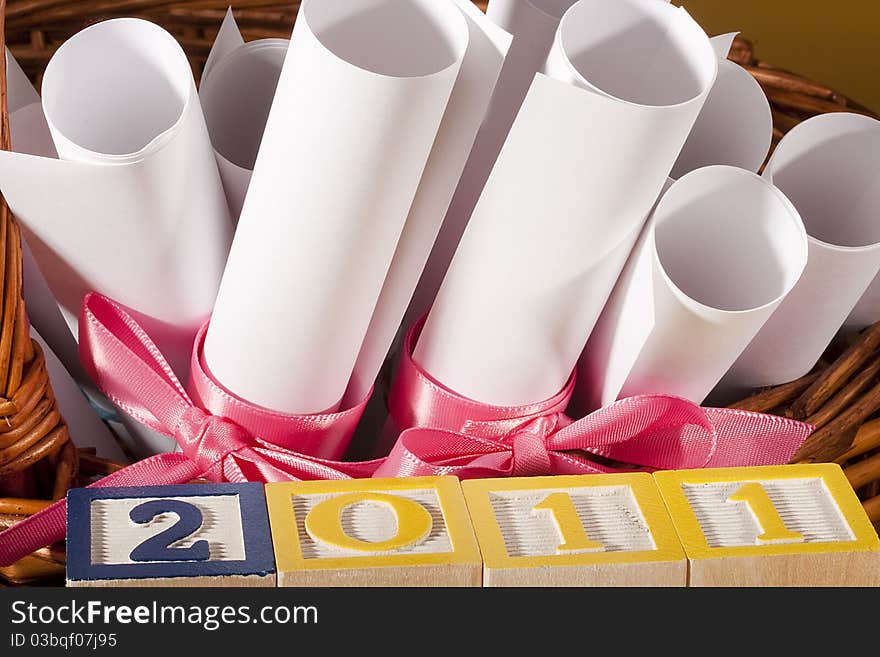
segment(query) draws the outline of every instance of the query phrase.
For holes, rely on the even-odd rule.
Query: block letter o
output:
[[[305,519],[305,529],[312,539],[335,547],[369,553],[393,551],[418,543],[429,535],[432,528],[432,519],[430,513],[419,503],[400,496],[370,492],[339,495],[319,503],[309,511]],[[365,541],[348,535],[342,524],[342,516],[346,508],[354,504],[363,502],[383,504],[391,507],[397,521],[397,530],[394,536],[384,541],[375,542]]]

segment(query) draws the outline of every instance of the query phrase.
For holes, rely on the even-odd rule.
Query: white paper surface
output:
[[[880,150],[877,145],[878,123],[854,118],[854,124],[863,126],[866,131],[871,133],[868,143],[850,154],[852,159],[847,163],[847,167],[863,167],[861,173],[852,174],[855,178],[850,189],[856,196],[839,199],[843,206],[840,211],[853,216],[852,220],[876,224],[880,215]],[[878,274],[860,299],[844,324],[844,328],[849,331],[856,331],[880,321],[880,274]],[[856,191],[857,186],[861,188],[861,192]]]
[[[468,23],[454,4],[432,0],[351,0],[341,3],[306,0],[300,9],[204,347],[207,365],[218,381],[245,400],[285,413],[313,413],[336,407],[344,393],[457,76],[468,42]]]
[[[476,208],[439,293],[415,351],[415,357],[433,376],[459,393],[484,403],[507,405],[534,403],[558,392],[569,377],[622,266],[627,243],[631,245],[659,193],[714,81],[718,63],[707,36],[685,11],[655,0],[581,0],[564,16],[544,71],[535,79]]]
[[[816,363],[880,268],[880,222],[876,219],[880,202],[880,121],[849,113],[833,113],[812,118],[790,131],[777,147],[763,175],[785,193],[801,214],[809,237],[809,261],[801,280],[740,357],[719,386],[720,395],[739,396],[756,387],[783,383],[807,374]]]
[[[231,5],[227,10],[216,37],[205,63],[202,73],[202,82],[209,75],[210,71],[216,67],[218,63],[224,59],[233,52],[245,44],[244,39],[235,20]]]
[[[544,64],[563,14],[577,0],[490,0],[487,9],[487,18],[514,37],[501,71],[484,121],[480,129],[440,231],[403,323],[410,325],[428,310],[434,300],[470,217],[534,77]]]
[[[40,102],[39,95],[7,46],[5,50],[7,83],[7,108],[10,115],[19,110],[31,104]]]
[[[719,58],[718,75],[711,91],[672,171],[671,177],[677,179],[689,172],[708,165],[730,165],[757,172],[766,159],[772,140],[773,123],[770,105],[760,85],[748,71],[726,58],[736,33],[714,36],[711,41]]]
[[[679,180],[663,195],[609,300],[584,351],[578,367],[578,404],[585,413],[628,396],[657,393],[677,395],[700,404],[797,282],[807,262],[807,235],[798,213],[780,191],[754,173],[730,166],[710,166],[693,171]]]
[[[205,66],[201,81],[199,94],[221,177],[233,220],[237,222],[244,201],[289,42],[284,39],[261,39],[245,44],[230,9],[227,13]]]
[[[70,435],[77,447],[95,447],[98,455],[118,463],[127,463],[128,461],[108,427],[103,423],[78,386],[43,338],[32,328],[30,332],[32,338],[38,342],[43,351],[48,373],[59,411],[67,424]]]
[[[407,219],[356,363],[343,404],[354,404],[362,400],[373,384],[397,332],[438,233],[487,108],[512,37],[496,26],[469,0],[451,0],[462,12],[468,22],[469,32],[468,46],[442,122]]]
[[[25,301],[27,315],[31,326],[43,336],[53,352],[61,361],[71,376],[79,382],[85,382],[88,378],[79,360],[77,343],[34,258],[23,235],[21,242],[23,278],[23,297]]]
[[[0,153],[0,187],[26,231],[30,247],[73,331],[83,294],[94,289],[132,308],[179,375],[185,376],[194,333],[210,312],[233,230],[188,61],[174,38],[157,26],[139,19],[117,19],[93,25],[68,40],[54,55],[43,78],[43,107],[60,160],[17,153]]]

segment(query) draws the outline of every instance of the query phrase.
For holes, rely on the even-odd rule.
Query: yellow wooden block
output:
[[[862,507],[838,465],[832,464],[814,464],[769,467],[712,469],[658,472],[654,476],[689,559],[689,586],[880,586],[880,542]]]
[[[481,586],[481,559],[458,480],[453,477],[422,477],[418,478],[298,482],[268,484],[266,490],[279,586]]]
[[[650,474],[628,474],[542,477],[464,481],[462,486],[483,557],[484,586],[686,586],[685,555]]]

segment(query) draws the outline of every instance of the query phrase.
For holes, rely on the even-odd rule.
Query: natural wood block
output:
[[[481,582],[481,559],[458,480],[453,477],[424,477],[420,478],[295,482],[268,484],[266,489],[279,586],[479,586]]]
[[[689,586],[880,586],[880,542],[861,505],[837,464],[813,464],[769,467],[711,469],[660,472],[653,474],[689,558]]]
[[[627,474],[539,477],[464,481],[462,487],[484,558],[484,586],[686,586],[686,559],[674,529],[651,475],[642,473]]]
[[[67,585],[80,587],[131,586],[197,586],[250,587],[275,585],[275,569],[263,485],[254,483],[115,488],[85,488],[70,490],[67,497]]]

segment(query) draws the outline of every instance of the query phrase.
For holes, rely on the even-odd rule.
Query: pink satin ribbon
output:
[[[390,400],[391,416],[403,432],[388,458],[360,463],[347,463],[321,457],[338,455],[349,440],[367,401],[340,413],[305,416],[282,415],[241,401],[211,378],[201,356],[205,327],[198,335],[192,361],[191,387],[198,404],[194,404],[149,336],[121,306],[98,294],[86,296],[80,320],[80,353],[87,371],[110,399],[143,424],[176,439],[183,453],[156,455],[104,478],[92,486],[131,486],[179,484],[201,476],[213,481],[273,481],[454,474],[461,478],[556,474],[583,474],[618,471],[777,464],[787,462],[813,428],[788,419],[727,409],[705,409],[677,397],[654,395],[625,399],[573,423],[564,413],[575,383],[573,377],[561,392],[542,403],[515,407],[493,407],[461,397],[430,377],[411,358],[421,322],[410,331]],[[0,565],[7,565],[41,547],[64,538],[66,504],[63,500],[0,534]]]
[[[564,414],[575,384],[573,375],[561,392],[544,402],[525,406],[503,407],[485,405],[461,396],[434,379],[411,357],[423,322],[418,323],[408,333],[388,404],[392,419],[403,432],[384,463],[376,469],[374,476],[454,475],[463,478],[604,473],[621,471],[786,464],[813,429],[810,425],[784,418],[731,409],[703,408],[685,399],[666,395],[646,395],[624,399],[574,422]]]
[[[90,376],[107,397],[146,427],[175,438],[183,453],[161,454],[136,463],[102,479],[91,486],[108,487],[181,484],[200,476],[216,482],[281,481],[296,479],[330,479],[370,477],[381,462],[347,463],[321,458],[324,454],[341,454],[345,449],[368,400],[339,413],[301,416],[274,413],[237,398],[211,379],[203,364],[202,347],[207,326],[198,333],[192,361],[191,386],[200,405],[195,405],[152,340],[122,306],[100,295],[90,294],[84,298],[79,330],[81,360]],[[66,500],[62,500],[0,534],[0,565],[9,565],[36,549],[65,538]]]

